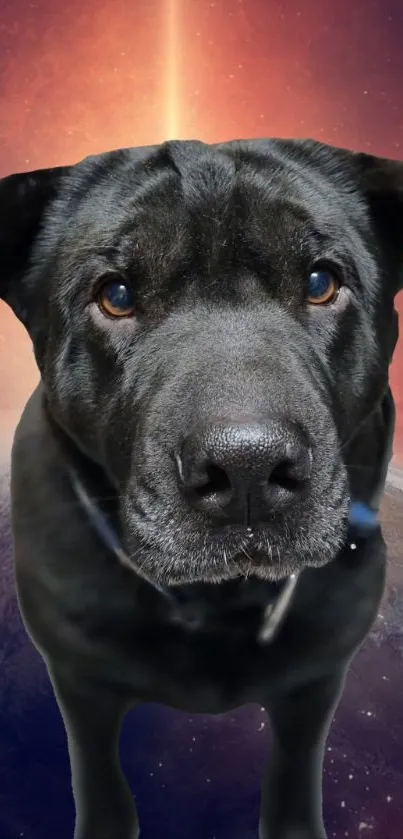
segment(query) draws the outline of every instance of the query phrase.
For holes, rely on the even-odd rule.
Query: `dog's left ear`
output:
[[[353,156],[355,164],[358,168],[361,189],[367,202],[372,219],[375,233],[379,239],[390,268],[396,278],[396,293],[403,289],[403,162],[383,158],[356,152]]]
[[[30,258],[35,241],[41,228],[44,215],[52,200],[56,197],[62,179],[68,172],[71,167],[58,167],[11,175],[0,180],[0,297],[11,307],[18,318],[28,327],[31,292],[25,281],[31,263]]]

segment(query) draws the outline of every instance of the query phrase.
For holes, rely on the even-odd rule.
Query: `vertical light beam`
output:
[[[178,135],[179,108],[178,75],[178,63],[179,29],[179,0],[166,0],[167,6],[167,72],[165,94],[165,140],[177,139]]]

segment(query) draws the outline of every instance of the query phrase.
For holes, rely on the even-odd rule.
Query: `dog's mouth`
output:
[[[193,630],[209,625],[209,617],[200,610],[200,603],[210,606],[210,598],[198,598],[196,590],[198,582],[203,584],[215,582],[237,587],[236,594],[237,606],[244,604],[245,589],[239,599],[239,584],[250,582],[245,599],[252,599],[255,608],[261,596],[268,596],[267,602],[262,604],[262,614],[256,638],[261,643],[271,642],[286,618],[294,598],[299,579],[303,570],[301,566],[289,567],[285,574],[285,565],[280,556],[277,573],[273,572],[274,564],[271,550],[262,550],[260,541],[251,529],[247,528],[246,538],[249,543],[249,551],[242,546],[240,551],[235,552],[232,563],[225,562],[225,571],[217,575],[217,570],[206,579],[189,579],[188,574],[184,580],[173,579],[170,585],[162,584],[145,574],[143,569],[136,567],[131,558],[123,548],[118,535],[104,513],[90,496],[76,474],[71,471],[71,477],[74,488],[94,527],[103,541],[115,555],[120,563],[137,573],[163,597],[170,611],[171,621]],[[368,505],[353,502],[350,506],[349,516],[346,523],[350,537],[354,539],[354,532],[359,537],[377,527],[377,515]],[[253,589],[254,585],[259,585],[259,579],[271,583],[270,592],[266,586],[259,588],[259,594],[256,601]],[[349,547],[355,550],[357,546],[353,541]],[[326,564],[315,562],[316,566]],[[340,539],[340,548],[344,540]]]
[[[126,554],[127,562],[138,575],[158,587],[171,590],[182,587],[208,586],[210,590],[215,587],[228,584],[264,584],[265,588],[275,587],[286,582],[289,578],[297,576],[306,568],[320,568],[333,561],[342,547],[347,534],[347,519],[343,516],[343,521],[333,539],[327,543],[327,551],[308,552],[302,558],[299,551],[287,541],[280,546],[266,534],[249,533],[245,536],[226,539],[208,546],[206,553],[191,553],[183,558],[174,555],[168,556],[156,546],[144,546],[138,563],[135,552]]]
[[[155,528],[149,520],[136,520],[125,535],[125,543],[136,566],[136,546],[141,542],[140,563],[158,583],[170,586],[186,585],[193,583],[221,583],[239,578],[245,580],[256,578],[266,583],[277,583],[300,571],[305,567],[322,567],[333,560],[345,541],[348,524],[348,496],[343,496],[337,503],[329,501],[328,522],[324,508],[313,513],[310,520],[302,515],[299,521],[294,518],[283,521],[279,518],[271,523],[258,525],[254,528],[229,525],[215,530],[182,527],[175,519],[170,519],[167,525],[161,516]]]

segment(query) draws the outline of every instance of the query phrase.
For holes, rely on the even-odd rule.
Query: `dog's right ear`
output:
[[[33,245],[40,230],[45,211],[56,196],[62,179],[69,171],[71,167],[58,167],[11,175],[0,180],[0,296],[13,310],[16,315],[29,330],[30,299],[33,295],[25,280],[28,273]]]

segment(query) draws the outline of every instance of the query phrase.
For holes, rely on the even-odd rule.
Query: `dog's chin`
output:
[[[133,558],[133,569],[141,576],[158,586],[169,587],[193,584],[218,584],[236,580],[256,579],[266,583],[278,583],[294,574],[298,574],[305,568],[321,568],[333,562],[343,546],[346,532],[341,523],[337,533],[333,533],[331,538],[322,541],[322,549],[318,551],[318,539],[312,541],[312,545],[306,544],[304,552],[296,552],[293,544],[277,546],[269,544],[267,549],[248,545],[231,554],[221,551],[204,552],[197,557],[191,550],[186,557],[170,556],[154,547],[146,551],[138,566]]]

